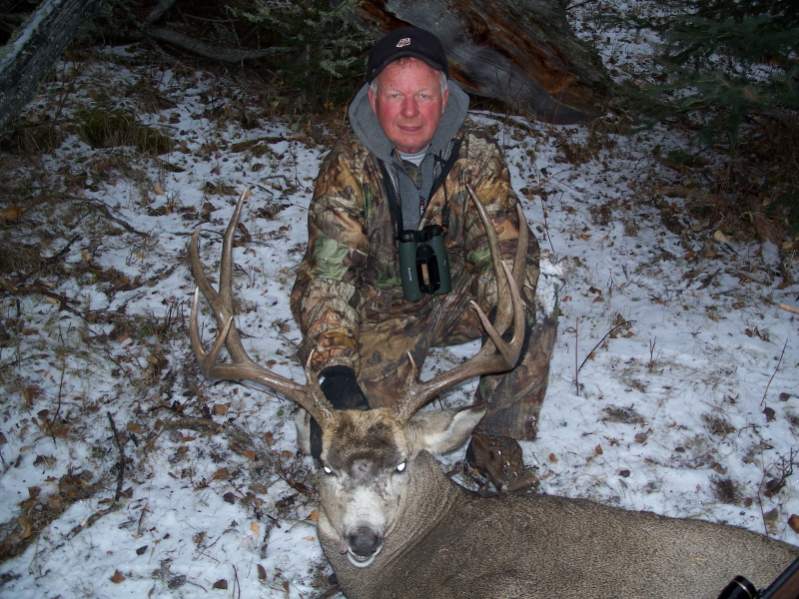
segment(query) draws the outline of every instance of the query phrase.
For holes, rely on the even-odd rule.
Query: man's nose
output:
[[[413,117],[419,112],[418,108],[418,104],[416,100],[413,96],[404,98],[402,105],[402,115],[406,117]]]

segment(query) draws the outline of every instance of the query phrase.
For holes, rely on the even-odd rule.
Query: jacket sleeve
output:
[[[355,308],[356,290],[367,252],[367,242],[363,221],[364,201],[361,185],[354,175],[351,163],[340,153],[334,150],[324,161],[317,178],[308,216],[308,243],[305,255],[300,265],[291,296],[291,309],[303,335],[300,356],[304,364],[312,350],[311,369],[317,372],[329,366],[342,365],[358,370],[357,340],[359,329],[359,320]]]
[[[503,261],[512,267],[516,251],[520,226],[528,226],[526,221],[519,222],[516,207],[518,200],[511,186],[509,171],[500,150],[494,143],[484,142],[479,153],[479,167],[467,174],[467,181],[485,208],[496,232]],[[475,295],[480,306],[488,313],[495,307],[497,299],[497,285],[488,242],[483,224],[472,204],[472,200],[467,196],[464,243],[466,266],[477,273]],[[526,257],[525,278],[523,282],[522,295],[528,306],[528,318],[535,318],[529,312],[532,308],[538,276],[539,246],[532,232],[528,238],[528,245]]]

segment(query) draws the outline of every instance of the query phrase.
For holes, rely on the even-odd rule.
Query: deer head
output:
[[[443,453],[455,449],[465,441],[485,412],[481,407],[418,413],[423,406],[443,391],[472,377],[509,370],[517,364],[524,337],[524,308],[517,283],[523,274],[528,228],[522,224],[513,270],[501,261],[495,232],[481,203],[470,188],[469,193],[484,225],[493,261],[498,288],[498,304],[493,324],[476,303],[472,303],[488,337],[478,353],[455,368],[428,381],[420,381],[417,367],[409,353],[412,367],[396,409],[375,409],[364,411],[336,411],[324,396],[309,359],[305,366],[306,383],[301,384],[281,376],[253,362],[243,347],[234,320],[232,297],[233,238],[247,193],[242,193],[224,235],[218,291],[209,283],[199,258],[199,231],[194,231],[189,248],[191,267],[197,286],[192,307],[190,330],[191,344],[205,376],[212,379],[253,382],[291,399],[316,419],[322,430],[322,446],[319,482],[322,517],[319,522],[326,536],[338,539],[340,549],[355,567],[368,567],[382,550],[413,490],[412,471],[421,452]],[[200,292],[210,304],[217,323],[217,334],[209,350],[205,349],[199,335],[198,306]],[[229,362],[219,360],[223,347],[227,349]],[[521,208],[517,206],[520,222],[525,223]],[[509,329],[511,340],[506,342],[502,337]]]

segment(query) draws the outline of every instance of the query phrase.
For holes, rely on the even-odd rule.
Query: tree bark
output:
[[[568,24],[563,6],[558,0],[433,0],[426,2],[411,0],[362,0],[360,7],[362,15],[366,21],[386,31],[405,24],[411,24],[431,31],[441,39],[449,57],[452,74],[472,94],[500,100],[513,111],[532,113],[539,120],[555,123],[580,122],[602,113],[607,102],[611,85],[600,59],[590,47],[577,39]]]
[[[34,13],[30,16],[14,38],[0,50],[0,131],[4,130],[34,96],[41,80],[49,73],[52,66],[75,36],[81,24],[92,18],[100,0],[44,0]]]

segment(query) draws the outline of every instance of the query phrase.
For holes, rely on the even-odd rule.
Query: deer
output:
[[[458,485],[447,476],[434,456],[461,448],[486,411],[484,406],[422,410],[434,397],[471,377],[513,369],[522,347],[525,310],[517,282],[526,241],[520,238],[512,269],[500,258],[496,234],[479,200],[470,192],[486,232],[499,292],[493,321],[473,302],[487,337],[476,354],[450,370],[423,382],[411,355],[412,370],[396,407],[336,411],[325,397],[308,360],[304,367],[306,382],[301,384],[253,362],[244,348],[234,321],[232,282],[234,236],[246,194],[242,193],[223,237],[218,291],[209,282],[199,257],[199,229],[193,233],[189,246],[190,264],[196,284],[190,319],[190,342],[203,374],[210,379],[255,383],[294,402],[320,423],[323,444],[317,474],[320,507],[317,531],[320,544],[337,577],[339,587],[349,599],[427,598],[432,599],[512,599],[612,597],[628,599],[688,598],[716,599],[724,586],[738,574],[763,587],[799,556],[799,548],[735,526],[626,510],[580,499],[532,494],[481,496]],[[215,338],[207,350],[200,337],[198,307],[200,292],[211,307],[217,325]],[[219,359],[224,347],[229,359]]]

